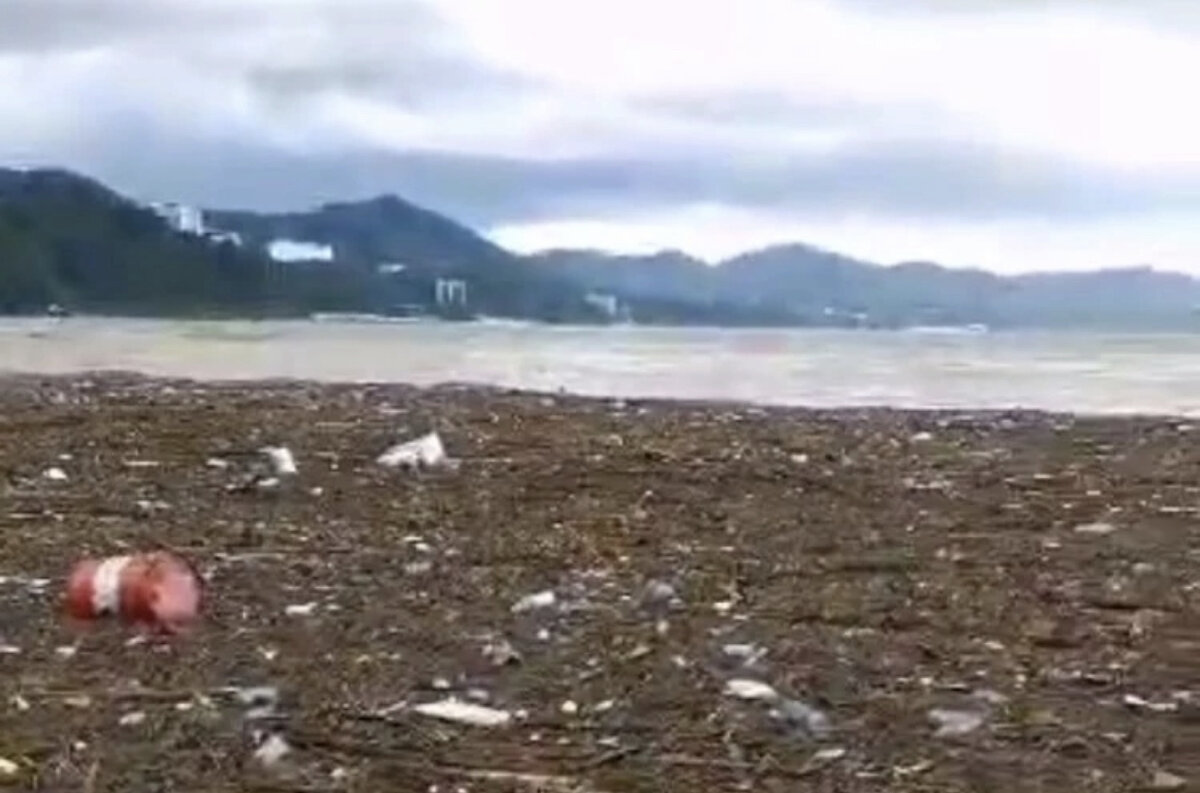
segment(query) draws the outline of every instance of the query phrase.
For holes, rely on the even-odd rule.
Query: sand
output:
[[[115,375],[5,379],[0,396],[0,786],[99,791],[941,791],[1184,789],[1200,778],[1197,600],[1200,445],[1191,425],[1170,418],[1094,419],[1038,414],[780,410],[726,405],[582,399],[471,388],[164,381]],[[191,559],[207,580],[203,619],[184,635],[163,638],[112,622],[78,627],[62,617],[60,584],[77,558],[167,547]],[[436,430],[454,464],[416,471],[383,468],[375,459],[391,445]],[[299,472],[263,486],[266,444],[290,448]],[[444,720],[445,700],[471,704],[490,727]]]

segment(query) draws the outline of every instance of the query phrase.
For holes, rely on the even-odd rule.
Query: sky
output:
[[[710,261],[763,246],[796,240],[882,263],[922,260],[1008,272],[1150,265],[1200,274],[1200,115],[1193,82],[1200,71],[1200,3],[1181,0],[388,0],[0,0],[0,166],[76,168],[142,200],[177,200],[218,208],[291,209],[391,192],[440,211],[517,250],[581,246],[627,252],[679,249]]]

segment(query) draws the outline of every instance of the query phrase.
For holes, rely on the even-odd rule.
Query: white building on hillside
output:
[[[286,239],[279,238],[271,241],[268,246],[268,253],[274,260],[282,262],[317,261],[331,262],[334,258],[334,252],[332,246],[312,242]]]
[[[587,303],[597,309],[607,317],[611,319],[616,317],[618,313],[620,305],[618,299],[615,295],[609,293],[589,292],[584,298]]]
[[[452,305],[465,306],[467,299],[467,289],[466,282],[460,279],[453,279],[437,278],[435,285],[435,300],[437,305],[442,306]]]
[[[150,204],[153,210],[167,221],[170,226],[178,232],[197,235],[202,235],[205,231],[203,212],[197,207],[171,202]]]

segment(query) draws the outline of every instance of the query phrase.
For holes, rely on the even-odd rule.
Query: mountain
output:
[[[235,247],[172,232],[159,215],[119,195],[97,182],[63,170],[16,171],[0,169],[0,313],[17,313],[43,310],[52,303],[83,310],[132,314],[191,313],[213,311],[245,313],[270,304],[271,262]]]
[[[75,311],[140,315],[302,315],[319,311],[386,311],[399,304],[415,305],[419,311],[433,311],[436,278],[463,278],[469,286],[467,312],[558,321],[596,321],[599,313],[584,300],[584,289],[564,275],[540,269],[446,218],[390,195],[357,203],[329,204],[309,212],[278,214],[225,211],[205,212],[205,225],[227,233],[216,237],[176,231],[156,212],[87,177],[60,169],[0,170],[0,313],[41,312],[54,303]],[[331,245],[335,261],[276,262],[267,252],[268,243],[281,238]],[[402,272],[380,272],[385,264],[406,264]],[[237,232],[242,244],[232,243],[227,232]]]
[[[241,245],[226,237],[178,232],[152,210],[84,176],[57,169],[22,171],[0,169],[0,313],[41,312],[51,303],[82,311],[143,315],[303,315],[318,311],[351,311],[479,314],[550,321],[591,322],[612,320],[593,291],[615,295],[635,322],[666,324],[889,327],[980,324],[998,327],[1200,330],[1200,282],[1187,276],[1140,267],[1085,273],[1055,273],[1004,277],[978,270],[950,269],[926,261],[884,266],[801,244],[771,246],[711,265],[674,250],[636,257],[591,250],[554,250],[531,256],[517,256],[452,220],[394,196],[327,204],[308,211],[283,213],[213,210],[206,213],[206,225],[240,235]],[[267,252],[280,239],[333,250],[331,260],[277,261]],[[442,278],[461,279],[467,287],[466,306],[448,311],[435,304],[436,283]]]
[[[1200,329],[1200,282],[1188,276],[1139,267],[1078,273],[1047,273],[1005,277],[980,270],[948,268],[929,262],[910,262],[889,266],[863,261],[802,244],[788,244],[750,252],[710,265],[679,253],[665,252],[644,256],[615,255],[585,250],[551,250],[530,258],[545,268],[565,272],[588,289],[611,292],[632,302],[634,319],[647,319],[636,310],[639,304],[659,305],[668,302],[692,304],[696,313],[718,306],[755,314],[771,324],[891,327],[984,324],[995,327],[1150,329]]]
[[[329,203],[310,211],[272,214],[243,211],[208,210],[205,214],[216,227],[239,233],[250,247],[263,248],[276,239],[290,239],[331,246],[339,278],[369,278],[372,287],[363,307],[383,312],[397,305],[419,303],[433,294],[437,278],[456,278],[466,281],[469,301],[474,311],[498,316],[577,321],[595,318],[595,310],[583,300],[583,290],[564,273],[537,267],[448,218],[390,195],[356,202]],[[387,277],[378,277],[380,265],[403,265],[404,269]]]

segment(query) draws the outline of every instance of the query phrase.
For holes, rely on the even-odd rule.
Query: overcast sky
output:
[[[626,250],[679,248],[710,259],[777,242],[795,239],[883,262],[920,259],[1003,271],[1149,265],[1200,273],[1200,113],[1195,100],[1200,64],[1200,3],[1187,0],[340,0],[0,0],[0,165],[59,165],[80,169],[142,199],[178,199],[223,208],[295,208],[389,191],[447,213],[514,247],[582,246]]]

